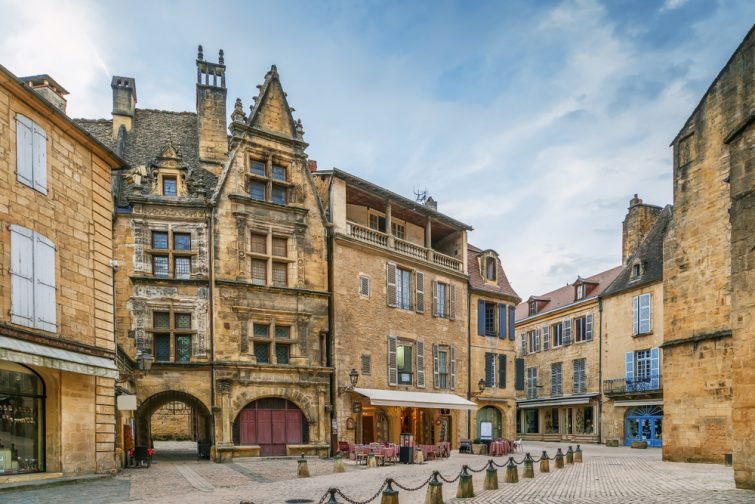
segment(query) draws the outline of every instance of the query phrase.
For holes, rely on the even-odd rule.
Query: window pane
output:
[[[257,363],[270,363],[270,347],[269,343],[264,343],[254,342],[254,352],[257,359]]]
[[[174,233],[174,249],[183,251],[187,250],[191,250],[191,234],[187,233]]]
[[[262,254],[267,254],[266,239],[266,235],[262,234],[251,234],[251,247],[253,253]]]
[[[254,259],[252,261],[252,280],[254,284],[266,285],[267,281],[266,277],[267,265],[267,261]]]
[[[154,334],[154,357],[156,362],[170,362],[170,334]]]
[[[397,271],[397,307],[405,309],[411,309],[412,305],[411,276],[411,271],[405,270],[399,268]]]
[[[168,256],[153,256],[153,276],[166,277],[169,275]]]
[[[265,201],[265,188],[266,184],[259,182],[254,181],[250,182],[249,189],[250,195],[252,199],[261,201]]]
[[[290,327],[288,326],[276,326],[275,331],[275,338],[278,339],[290,339]]]
[[[270,332],[270,326],[266,324],[254,324],[254,338],[269,338]]]
[[[447,367],[448,360],[448,356],[447,352],[443,351],[439,351],[438,353],[438,357],[439,373],[447,373],[448,371],[448,365]]]
[[[446,299],[447,285],[440,283],[436,283],[436,312],[439,317],[446,317]]]
[[[276,204],[282,204],[280,205],[286,204],[286,188],[282,186],[276,185],[275,184],[272,186],[271,201]]]
[[[168,240],[168,232],[158,232],[152,231],[152,249],[169,249]]]
[[[489,280],[496,280],[496,264],[495,259],[488,257],[486,260],[486,278]]]
[[[280,257],[287,257],[287,239],[283,238],[273,238],[272,243],[272,255]]]
[[[277,364],[288,364],[289,362],[290,345],[286,344],[275,344],[276,356],[276,360]]]
[[[256,161],[252,161],[251,166],[251,173],[261,176],[265,176],[265,164],[262,162]]]
[[[405,226],[401,224],[393,223],[391,225],[392,234],[396,237],[400,239],[405,239]]]
[[[285,181],[286,179],[286,169],[282,167],[278,166],[272,166],[272,177],[273,179]]]
[[[489,336],[496,336],[495,327],[495,303],[485,303],[485,334]]]
[[[191,257],[175,257],[175,278],[184,279],[189,279],[191,275]]]
[[[176,179],[173,177],[163,177],[163,195],[168,196],[177,196],[177,188]]]
[[[176,313],[175,316],[175,329],[191,329],[191,313]]]
[[[369,228],[382,232],[386,231],[385,221],[385,217],[380,216],[371,214],[369,216]]]
[[[412,366],[413,358],[412,360],[413,347],[406,345],[400,345],[397,350],[399,359],[398,366],[399,371],[401,372],[412,373]]]
[[[153,312],[153,328],[170,328],[170,316],[169,312]]]
[[[285,287],[287,284],[287,265],[284,263],[273,263],[273,285],[279,287]]]
[[[185,363],[190,361],[191,353],[191,336],[187,335],[177,335],[176,338],[176,362],[181,362]]]

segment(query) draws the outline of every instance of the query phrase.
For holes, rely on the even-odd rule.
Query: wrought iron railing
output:
[[[645,393],[662,391],[662,376],[659,374],[646,377],[630,379],[624,378],[609,379],[604,381],[603,392],[607,394]]]

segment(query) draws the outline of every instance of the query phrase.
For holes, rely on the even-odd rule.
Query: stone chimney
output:
[[[116,138],[121,125],[125,127],[126,131],[130,131],[133,126],[135,112],[135,108],[137,101],[135,79],[130,77],[114,76],[111,81],[111,85],[113,96],[113,108],[112,112],[113,138]]]
[[[65,97],[69,93],[53,79],[47,74],[38,75],[20,78],[20,80],[33,89],[37,93],[61,111],[66,112],[67,101]]]
[[[316,160],[307,160],[307,166],[309,171],[313,173],[317,171],[318,167],[317,162]]]
[[[437,211],[437,201],[435,201],[432,197],[428,197],[424,204],[427,207]]]
[[[654,224],[662,209],[661,207],[645,204],[636,193],[630,202],[627,214],[623,223],[622,258],[622,262],[625,266],[628,260],[636,250]]]
[[[196,61],[197,69],[196,103],[199,149],[199,157],[205,168],[219,176],[228,151],[228,140],[226,112],[226,102],[227,92],[225,82],[225,73],[224,54],[222,48],[219,52],[218,63],[213,63],[205,60],[202,47],[200,44]]]

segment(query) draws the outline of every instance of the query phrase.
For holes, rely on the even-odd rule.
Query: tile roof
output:
[[[623,266],[618,266],[589,277],[581,278],[583,282],[597,284],[588,295],[583,300],[575,301],[575,297],[574,284],[570,284],[550,292],[533,297],[539,299],[548,299],[547,304],[539,310],[537,314],[529,317],[529,309],[527,301],[520,303],[516,309],[516,319],[517,323],[522,322],[529,318],[533,318],[554,310],[560,308],[594,298],[601,294],[609,285],[623,270]]]
[[[616,278],[604,291],[602,296],[609,296],[644,285],[661,281],[663,277],[663,244],[672,215],[672,205],[667,205],[661,212],[653,225],[633,255],[627,260],[627,264]],[[633,265],[640,260],[644,266],[644,272],[639,278],[633,278],[632,273]]]
[[[513,289],[508,280],[499,257],[496,262],[497,266],[497,276],[498,282],[494,285],[486,282],[480,269],[480,262],[478,259],[485,251],[470,244],[468,246],[468,264],[469,284],[471,289],[515,298],[518,301],[522,300]]]

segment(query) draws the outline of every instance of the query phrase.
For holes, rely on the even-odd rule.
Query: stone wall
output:
[[[151,421],[151,429],[152,439],[157,440],[193,440],[193,417],[191,407],[179,402],[174,402],[166,405],[157,410],[153,415]]]

